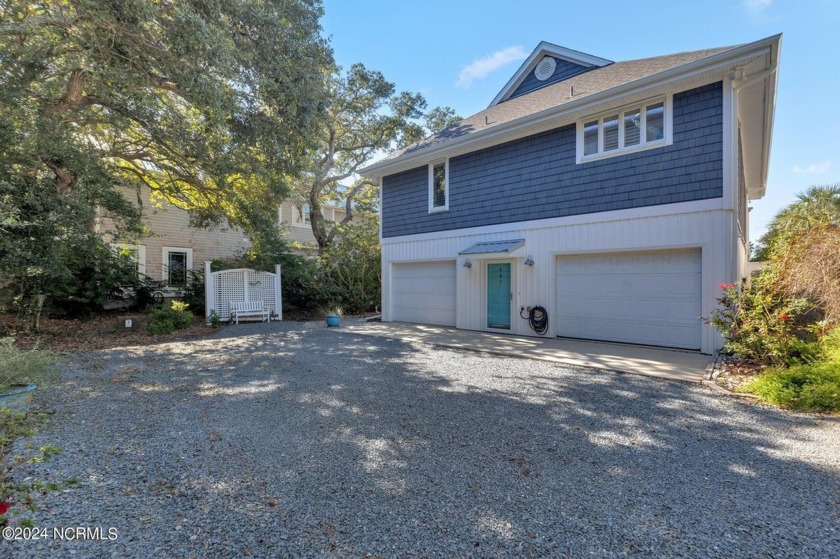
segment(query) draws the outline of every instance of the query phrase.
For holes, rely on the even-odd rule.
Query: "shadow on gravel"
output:
[[[128,536],[106,550],[137,554],[137,544],[154,531],[158,547],[183,546],[184,555],[363,554],[488,555],[824,556],[840,542],[837,528],[840,485],[836,455],[819,453],[819,437],[832,430],[831,444],[838,445],[838,420],[789,414],[716,396],[685,384],[488,355],[435,349],[297,324],[238,337],[95,353],[82,357],[75,382],[81,401],[66,422],[86,443],[66,450],[62,459],[94,490],[90,514],[120,525]],[[51,523],[70,522],[56,507]],[[71,492],[61,496],[71,502],[84,494]]]

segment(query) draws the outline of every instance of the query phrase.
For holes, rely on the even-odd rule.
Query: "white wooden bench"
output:
[[[262,301],[250,301],[246,302],[230,302],[230,313],[231,317],[238,326],[240,318],[251,317],[259,317],[263,321],[270,321],[270,312],[266,304]]]

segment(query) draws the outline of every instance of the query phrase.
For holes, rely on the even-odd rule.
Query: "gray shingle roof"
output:
[[[463,137],[479,130],[485,130],[551,108],[628,83],[736,48],[738,46],[729,46],[674,54],[650,58],[617,62],[579,74],[521,96],[516,97],[490,107],[416,143],[390,154],[384,161],[388,161],[438,145],[454,139]],[[570,88],[574,88],[574,97],[570,96]]]

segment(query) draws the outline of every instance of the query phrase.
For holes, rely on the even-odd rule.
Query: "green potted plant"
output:
[[[341,318],[343,311],[341,307],[336,305],[331,305],[326,309],[325,313],[325,317],[326,323],[328,327],[336,327],[340,326]]]
[[[15,347],[13,338],[1,338],[0,343],[0,407],[4,407],[14,411],[26,411],[35,389],[39,386],[45,386],[58,376],[54,368],[58,358],[53,352],[36,348],[27,351],[23,351]]]

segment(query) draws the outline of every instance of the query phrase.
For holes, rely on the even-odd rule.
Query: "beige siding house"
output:
[[[241,254],[250,247],[250,240],[241,230],[225,226],[198,228],[190,226],[189,213],[163,202],[161,208],[149,204],[144,213],[144,224],[151,233],[137,244],[128,244],[112,240],[113,247],[126,251],[136,261],[139,272],[176,290],[186,283],[186,270],[202,270],[204,261],[231,257]],[[285,201],[278,210],[278,226],[284,230],[285,236],[298,253],[314,253],[317,249],[317,243],[311,229],[308,206],[297,207],[292,201]],[[322,213],[327,220],[340,221],[346,214],[343,209],[329,206],[322,209]],[[97,229],[108,239],[113,224],[106,218],[97,222]],[[149,191],[144,191],[144,200],[150,200]],[[125,192],[126,197],[134,197],[133,193]]]

